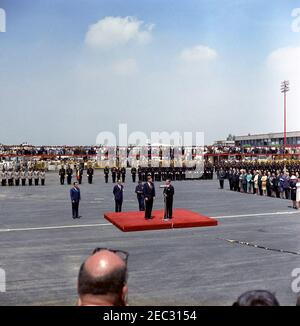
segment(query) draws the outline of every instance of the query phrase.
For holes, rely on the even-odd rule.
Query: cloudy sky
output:
[[[230,133],[235,135],[281,131],[283,118],[280,85],[281,80],[290,79],[292,89],[288,95],[288,130],[300,130],[300,8],[300,1],[293,0],[159,0],[0,0],[0,7],[6,11],[6,32],[0,34],[0,143],[11,144],[25,142],[36,144],[94,144],[98,133],[102,131],[117,132],[119,123],[127,123],[129,132],[142,130],[148,134],[152,131],[205,132],[205,143],[224,138]]]

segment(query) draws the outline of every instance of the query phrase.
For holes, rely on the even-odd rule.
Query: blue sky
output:
[[[289,129],[299,129],[295,121],[300,117],[298,111],[300,97],[296,91],[298,85],[300,34],[292,31],[292,10],[300,6],[300,1],[286,0],[241,0],[188,0],[184,1],[158,0],[131,1],[125,0],[0,0],[0,8],[5,9],[7,18],[6,33],[0,33],[0,112],[5,118],[0,120],[0,143],[19,143],[25,141],[37,144],[47,143],[64,144],[93,144],[98,133],[104,130],[116,131],[119,123],[128,123],[129,130],[158,131],[205,131],[206,142],[226,137],[228,133],[239,134],[282,130],[281,100],[279,86],[281,78],[291,79]],[[124,35],[120,29],[123,23],[130,24],[131,20],[138,31]],[[89,34],[91,25],[100,26],[100,30]],[[113,34],[103,35],[112,26],[117,26]],[[132,17],[130,21],[126,20],[127,15]],[[288,61],[283,67],[282,60]],[[114,39],[113,44],[107,44]]]

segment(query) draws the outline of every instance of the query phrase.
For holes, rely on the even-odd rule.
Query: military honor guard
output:
[[[70,185],[71,185],[72,181],[73,171],[71,167],[69,165],[66,171],[67,177],[67,184]]]
[[[117,185],[114,186],[113,191],[115,202],[115,212],[121,212],[122,210],[123,197],[124,187],[121,182],[121,180],[118,180]]]
[[[15,186],[19,186],[20,184],[20,173],[17,169],[14,173]]]
[[[116,170],[116,174],[117,180],[121,180],[121,171],[119,167],[117,167]]]
[[[76,169],[76,177],[79,184],[82,184],[83,170],[83,169],[84,168],[80,167]]]
[[[59,171],[60,183],[62,185],[64,185],[65,180],[65,176],[66,172],[65,168],[62,166]]]
[[[7,172],[7,176],[8,184],[9,186],[13,186],[13,180],[14,174],[12,170],[11,169]]]
[[[121,175],[122,179],[122,183],[126,182],[125,181],[126,175],[126,168],[124,167],[123,166],[120,170]]]
[[[33,172],[33,176],[35,184],[35,186],[38,186],[39,184],[39,176],[40,174],[38,170],[34,170]]]
[[[21,181],[22,186],[25,186],[26,185],[26,181],[27,175],[26,171],[23,169],[23,171],[22,169],[20,173]]]
[[[45,181],[46,175],[45,170],[42,170],[40,173],[41,185],[44,186],[45,185]]]
[[[28,181],[28,185],[31,186],[32,186],[33,172],[30,168],[27,175]]]
[[[6,186],[7,182],[7,171],[3,169],[1,173],[1,182],[2,186]]]
[[[104,173],[105,183],[108,183],[109,175],[109,168],[107,165],[104,169]]]
[[[116,181],[116,167],[112,167],[111,170],[112,179],[112,183],[115,183]]]
[[[135,183],[136,181],[136,177],[137,171],[135,167],[133,167],[131,168],[132,182]]]
[[[87,170],[88,183],[91,184],[92,184],[93,181],[94,169],[90,166]]]

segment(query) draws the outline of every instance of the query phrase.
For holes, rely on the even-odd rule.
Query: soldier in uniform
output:
[[[10,169],[7,173],[8,184],[9,186],[13,186],[13,171]]]
[[[180,181],[180,172],[179,168],[176,168],[175,175],[175,179],[176,181]]]
[[[134,184],[136,181],[136,175],[137,171],[135,167],[133,167],[131,168],[132,180]]]
[[[82,167],[78,167],[76,170],[76,177],[79,184],[83,184],[82,183],[83,170]]]
[[[120,171],[121,173],[122,179],[122,183],[126,182],[125,181],[126,175],[126,168],[124,167],[122,167]]]
[[[121,172],[119,167],[117,167],[116,170],[117,180],[120,180],[121,178]]]
[[[33,186],[32,185],[33,172],[30,168],[28,172],[28,182],[29,186]]]
[[[68,185],[71,185],[72,181],[72,179],[73,171],[69,165],[66,171],[67,177],[67,181]]]
[[[34,170],[33,175],[33,176],[35,182],[35,186],[38,186],[39,184],[39,171],[38,170]]]
[[[107,165],[104,169],[104,171],[105,183],[108,183],[109,173],[109,168]]]
[[[116,167],[112,167],[111,169],[112,179],[112,183],[115,183],[116,181]]]
[[[6,186],[7,180],[6,182],[7,178],[7,172],[4,168],[1,173],[1,180],[2,186]]]
[[[141,173],[141,179],[142,181],[146,181],[146,177],[147,173],[146,168],[142,168]]]
[[[26,184],[26,178],[27,174],[25,170],[23,170],[25,169],[21,170],[20,176],[21,178],[21,182],[22,186],[25,186]]]
[[[45,181],[46,175],[45,170],[42,170],[40,173],[41,185],[44,186],[45,185]]]
[[[139,165],[138,169],[137,173],[138,171],[138,180],[141,181],[142,181],[142,169]]]
[[[88,183],[91,184],[92,184],[93,181],[94,169],[90,166],[87,170]]]
[[[19,170],[16,170],[14,173],[14,175],[15,185],[18,186],[20,185],[20,174]]]
[[[62,166],[59,171],[60,181],[61,185],[64,185],[66,171],[64,167]]]

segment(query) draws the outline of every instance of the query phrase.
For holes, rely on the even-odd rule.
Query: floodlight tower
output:
[[[287,117],[286,119],[287,113],[286,96],[287,92],[291,89],[290,88],[289,84],[290,85],[289,81],[286,80],[281,83],[281,93],[285,94],[284,95],[284,155],[285,153],[287,142],[287,135],[286,137],[287,129],[286,131],[287,123]]]

